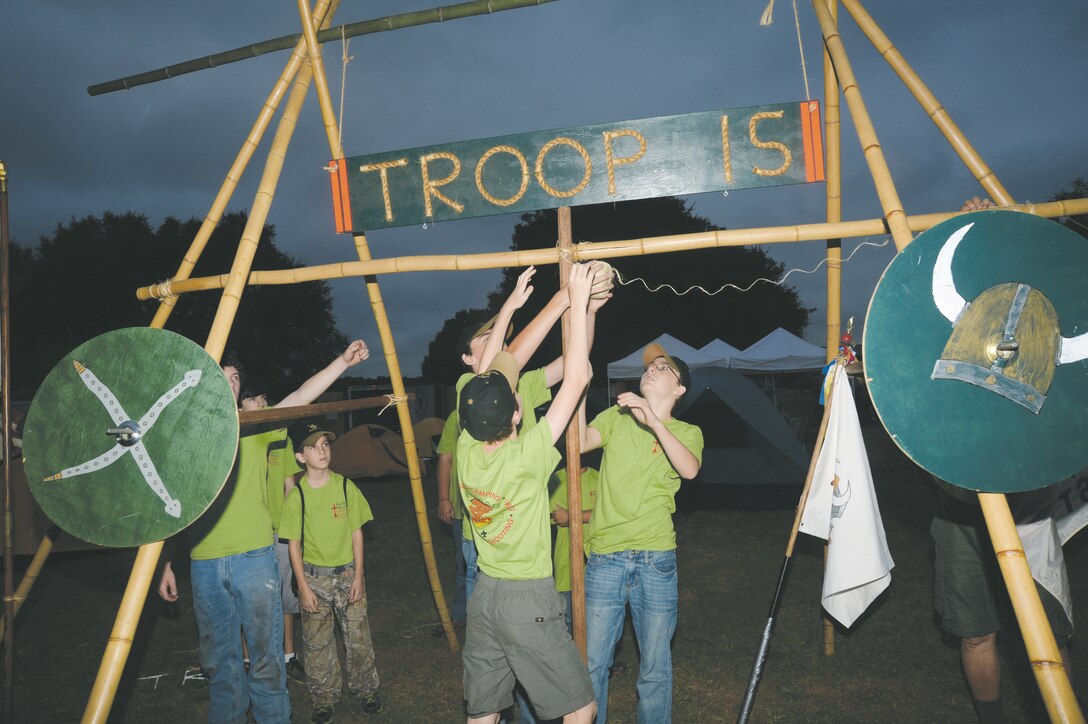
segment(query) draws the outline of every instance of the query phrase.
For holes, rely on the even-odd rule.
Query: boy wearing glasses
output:
[[[643,350],[645,369],[640,382],[641,396],[630,392],[619,394],[616,405],[601,413],[583,430],[582,451],[604,448],[595,506],[587,534],[590,550],[585,576],[588,665],[598,710],[597,723],[607,722],[608,675],[615,647],[622,635],[626,605],[630,603],[641,660],[637,688],[639,696],[638,722],[671,722],[672,666],[670,643],[676,627],[678,600],[675,533],[671,520],[681,479],[694,479],[701,466],[703,438],[700,428],[673,418],[672,411],[690,386],[688,366],[655,343]]]

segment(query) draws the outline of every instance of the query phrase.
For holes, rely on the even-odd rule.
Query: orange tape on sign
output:
[[[349,233],[353,231],[349,192],[348,188],[347,165],[344,159],[337,159],[329,162],[329,166],[335,221],[337,233]]]
[[[824,181],[824,157],[822,143],[822,128],[820,117],[818,101],[807,101],[800,104],[801,118],[806,167],[806,181],[811,182]]]

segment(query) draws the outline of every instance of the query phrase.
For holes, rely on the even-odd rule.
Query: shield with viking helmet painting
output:
[[[897,445],[913,460],[934,475],[960,487],[987,492],[1015,492],[1038,489],[1076,473],[1088,462],[1088,240],[1057,222],[1024,213],[994,210],[959,215],[921,234],[891,262],[875,289],[866,321],[863,350],[867,385],[880,420]]]

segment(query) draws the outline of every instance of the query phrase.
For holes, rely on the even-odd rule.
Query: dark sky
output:
[[[802,100],[806,97],[791,4],[778,0],[773,26],[759,27],[764,1],[561,0],[542,6],[351,39],[343,108],[343,145],[348,156],[431,144],[581,125]],[[41,1],[5,5],[0,23],[0,157],[8,164],[12,236],[27,244],[73,217],[134,209],[158,224],[165,216],[203,217],[288,55],[283,52],[105,96],[88,97],[85,86],[298,31],[297,5],[286,0],[192,0],[180,3]],[[1088,54],[1088,6],[1081,0],[1028,3],[1010,0],[870,2],[868,8],[1018,201],[1041,202],[1088,172],[1088,85],[1081,67]],[[980,189],[923,112],[844,13],[842,34],[905,208],[910,214],[952,210]],[[310,264],[356,259],[350,237],[335,235],[325,165],[330,154],[312,92],[289,152],[269,219],[281,247]],[[404,374],[417,375],[425,349],[445,318],[460,308],[480,305],[498,280],[498,271],[401,274],[380,279]],[[822,221],[825,187],[812,184],[693,196],[694,212],[730,229]],[[374,257],[498,251],[508,248],[516,215],[371,232],[368,236]],[[844,218],[859,219],[882,215],[844,104]],[[874,283],[894,252],[892,246],[860,249],[845,269],[843,311],[861,323]],[[378,345],[376,328],[359,279],[333,282],[341,329]],[[821,41],[811,5],[798,4],[811,96],[822,97]],[[345,3],[336,18],[338,25],[434,5],[414,0]],[[808,305],[819,308],[805,337],[823,344],[823,273],[789,277]],[[823,242],[769,248],[789,268],[813,268],[824,256]],[[267,147],[265,140],[229,207],[250,208]],[[340,106],[341,43],[330,43],[324,53],[334,104]],[[844,256],[861,240],[845,241]]]

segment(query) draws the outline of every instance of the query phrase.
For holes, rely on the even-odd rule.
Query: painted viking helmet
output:
[[[951,267],[956,249],[974,224],[970,223],[960,228],[949,237],[939,253],[933,269],[932,292],[935,306],[954,326],[940,358],[935,363],[931,378],[961,381],[998,394],[1038,414],[1045,400],[1057,365],[1088,358],[1088,333],[1069,339],[1061,336],[1057,311],[1044,293],[1026,284],[1011,282],[1000,283],[983,291],[971,302],[967,302],[956,290]]]

